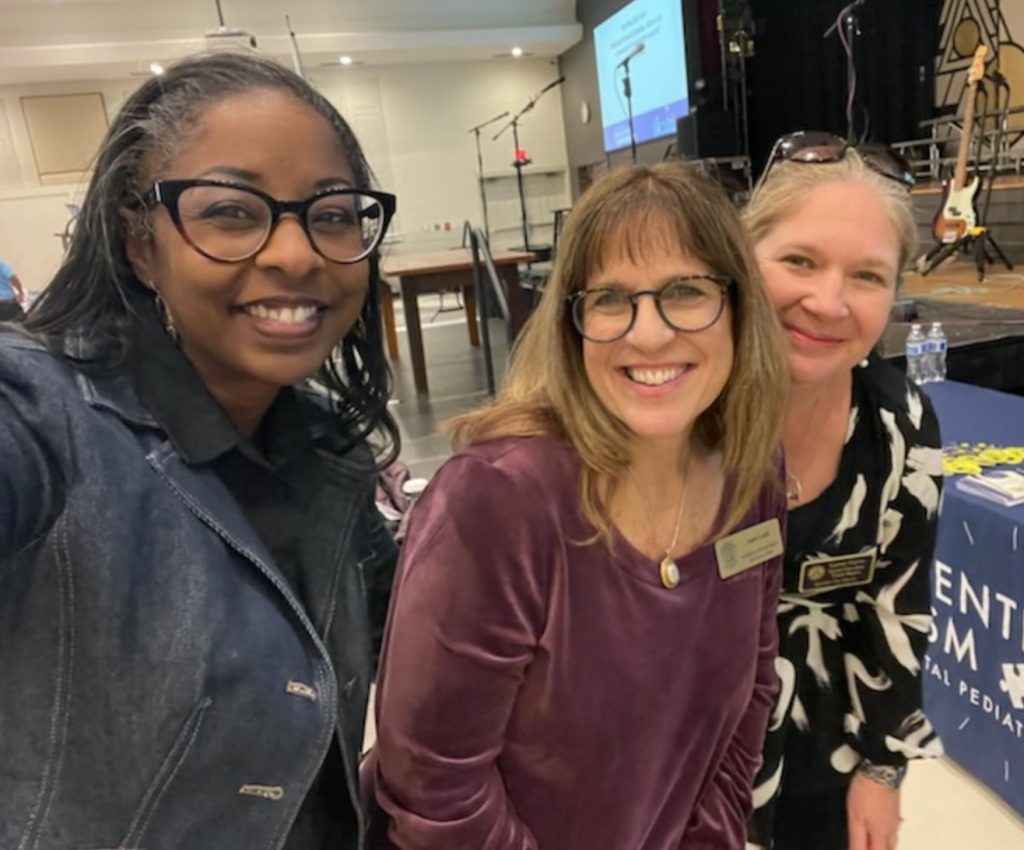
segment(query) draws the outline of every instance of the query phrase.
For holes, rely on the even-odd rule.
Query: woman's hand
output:
[[[886,786],[861,774],[856,772],[849,787],[847,797],[847,807],[849,826],[849,850],[896,850],[900,819],[900,790]]]

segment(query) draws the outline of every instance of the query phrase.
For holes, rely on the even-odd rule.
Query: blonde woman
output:
[[[507,384],[495,403],[456,422],[458,453],[442,468],[417,506],[404,547],[379,683],[377,760],[368,766],[380,804],[391,820],[386,846],[437,850],[742,848],[755,769],[775,687],[775,610],[785,506],[775,455],[784,379],[776,325],[734,211],[718,188],[677,165],[619,170],[590,188],[571,213],[551,280],[518,348]]]
[[[795,133],[780,140],[745,215],[767,288],[782,324],[791,380],[783,426],[790,513],[780,618],[782,692],[757,785],[758,809],[750,830],[753,845],[786,850],[890,850],[896,846],[899,821],[899,789],[908,759],[939,754],[942,748],[922,711],[921,664],[930,626],[928,573],[934,545],[941,472],[939,428],[930,404],[900,372],[871,352],[885,328],[902,270],[913,255],[917,238],[907,186],[913,181],[904,162],[881,145],[852,149],[841,139],[822,133]]]

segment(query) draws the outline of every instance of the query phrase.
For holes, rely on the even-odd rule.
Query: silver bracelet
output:
[[[906,766],[899,767],[873,764],[865,758],[858,767],[858,772],[872,781],[894,790],[899,788],[905,778],[907,770]]]

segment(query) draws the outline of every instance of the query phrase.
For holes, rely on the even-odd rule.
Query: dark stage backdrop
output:
[[[830,130],[846,136],[846,58],[837,34],[822,38],[848,0],[750,0],[756,27],[756,53],[749,63],[751,150],[756,166],[761,166],[776,136],[798,129]],[[861,34],[856,43],[858,82],[855,118],[858,132],[867,130],[870,141],[892,142],[921,137],[918,121],[932,116],[934,108],[934,66],[938,45],[940,0],[869,0],[857,10]]]

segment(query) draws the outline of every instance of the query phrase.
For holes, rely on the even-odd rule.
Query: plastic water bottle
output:
[[[906,341],[905,353],[906,357],[906,373],[909,380],[916,384],[922,384],[926,380],[924,372],[925,358],[925,347],[926,339],[919,323],[913,323]]]
[[[937,344],[929,330],[924,340],[923,347],[923,353],[920,358],[919,377],[920,377],[919,384],[927,384],[935,381],[935,357],[937,353]]]
[[[947,358],[948,341],[940,322],[933,322],[926,341],[926,355],[925,360],[927,369],[926,380],[933,382],[945,380],[947,368],[946,364]]]

